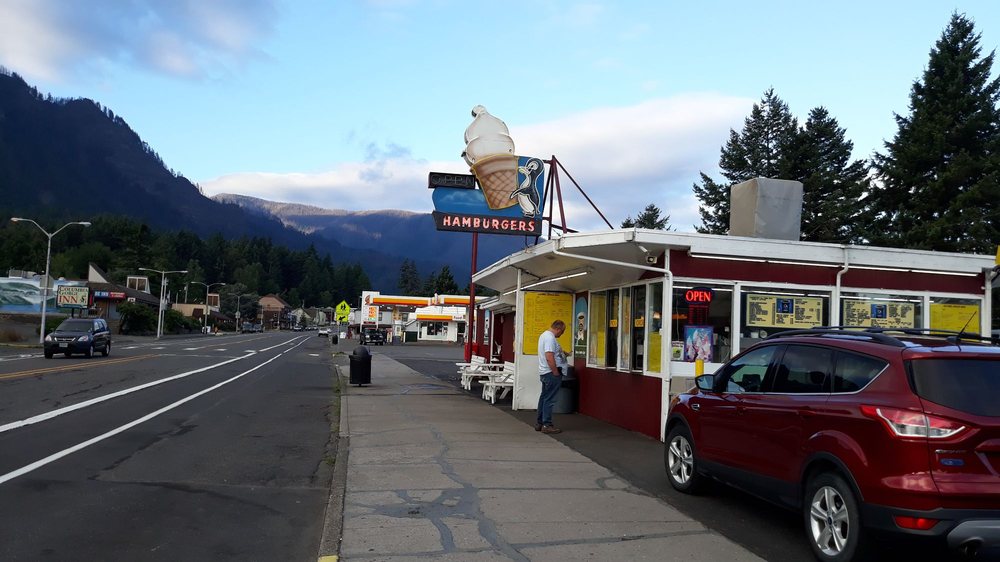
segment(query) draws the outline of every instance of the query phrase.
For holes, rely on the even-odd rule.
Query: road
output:
[[[331,419],[334,384],[329,341],[313,332],[281,332],[165,340],[114,346],[110,357],[42,359],[39,351],[0,354],[0,560],[217,560],[221,559],[316,560],[332,471]]]
[[[777,562],[814,562],[799,515],[723,485],[712,486],[706,494],[697,496],[681,494],[671,487],[664,472],[662,443],[657,440],[580,415],[557,416],[555,423],[566,431],[553,437],[617,474],[633,486],[665,501],[682,512],[768,561]],[[462,360],[462,348],[452,345],[421,346],[408,345],[372,347],[373,353],[383,353],[419,372],[459,386],[459,382],[454,363]],[[906,559],[915,562],[940,562],[965,560],[932,545],[917,543],[902,544],[888,541],[879,545],[877,559],[892,560]],[[510,412],[510,398],[496,405],[530,425],[534,423],[535,411]]]

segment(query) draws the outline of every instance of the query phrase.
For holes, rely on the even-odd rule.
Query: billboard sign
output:
[[[480,104],[472,110],[474,119],[465,132],[466,149],[462,156],[469,165],[479,189],[468,189],[466,180],[459,181],[457,174],[452,183],[441,181],[443,174],[432,172],[429,178],[429,185],[434,188],[432,198],[434,205],[433,215],[438,230],[536,236],[541,234],[541,221],[545,199],[544,178],[544,162],[538,158],[516,155],[513,141],[504,122],[491,114]]]
[[[84,286],[78,286],[62,285],[57,287],[56,302],[58,307],[63,308],[80,309],[84,309],[88,308],[89,302],[89,288]]]

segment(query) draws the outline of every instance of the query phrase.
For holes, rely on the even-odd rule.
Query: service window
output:
[[[649,293],[647,313],[648,336],[647,357],[647,371],[657,373],[661,372],[662,342],[662,319],[663,285],[662,281],[649,284]]]
[[[605,366],[604,362],[608,327],[607,318],[607,291],[598,291],[590,293],[589,323],[587,361],[588,365]]]
[[[620,332],[621,336],[620,355],[618,365],[618,370],[627,371],[631,369],[632,337],[633,314],[632,303],[632,287],[625,287],[620,289],[621,299],[621,325]]]
[[[932,297],[930,307],[930,329],[957,332],[966,332],[972,334],[980,334],[980,309],[981,301],[977,299],[971,299]]]
[[[828,324],[830,299],[828,294],[786,289],[766,289],[744,288],[741,295],[742,319],[739,332],[741,349],[747,349],[770,335],[784,331],[798,329],[807,329]]]
[[[674,286],[673,293],[671,360],[691,362],[700,359],[712,363],[723,363],[732,356],[732,345],[731,336],[733,293],[733,287],[713,285],[691,285],[679,283]]]
[[[646,303],[647,289],[646,285],[632,287],[632,299],[630,331],[631,331],[631,370],[636,371],[642,371],[644,367],[646,330],[647,321],[646,314]]]
[[[845,326],[894,328],[923,328],[923,299],[918,296],[892,295],[865,293],[846,293],[842,294],[841,307],[840,325]]]
[[[603,366],[613,367],[617,366],[618,352],[619,320],[620,314],[620,298],[619,289],[608,291],[607,307],[606,348],[606,354],[603,360]]]
[[[788,345],[775,372],[774,381],[770,388],[764,391],[782,394],[816,394],[829,392],[829,381],[833,363],[834,350],[825,348],[797,345]]]

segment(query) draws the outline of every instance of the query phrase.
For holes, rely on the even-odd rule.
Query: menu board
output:
[[[852,300],[844,299],[843,304],[843,316],[841,320],[841,325],[848,326],[892,328],[916,328],[916,303],[880,300]]]
[[[573,294],[567,293],[524,292],[524,307],[521,316],[523,320],[523,354],[528,355],[537,355],[538,351],[537,347],[538,339],[542,332],[550,328],[553,321],[562,320],[570,327],[573,314]],[[564,350],[572,350],[572,331],[568,328],[558,340]]]
[[[930,328],[939,330],[960,331],[965,331],[969,333],[980,333],[980,310],[978,304],[954,304],[930,303]]]
[[[792,328],[810,328],[823,325],[823,299],[818,297],[785,296],[758,294],[747,294],[746,315],[746,325],[750,327],[772,327],[785,329]]]

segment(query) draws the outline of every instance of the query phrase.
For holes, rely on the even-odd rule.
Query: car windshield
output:
[[[996,400],[1000,393],[1000,373],[997,368],[1000,362],[986,359],[920,359],[911,361],[912,378],[915,392],[923,399],[951,408],[976,415],[996,417],[1000,417],[1000,401]]]
[[[93,326],[93,322],[89,320],[76,319],[78,320],[67,320],[60,324],[57,330],[64,331],[69,331],[78,332],[89,331]]]

